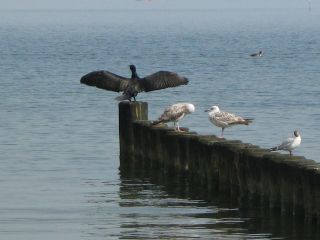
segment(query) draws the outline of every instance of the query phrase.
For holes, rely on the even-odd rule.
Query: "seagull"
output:
[[[209,113],[209,119],[215,126],[220,127],[222,128],[221,137],[223,137],[223,135],[224,129],[230,127],[234,125],[238,125],[240,124],[247,125],[253,121],[253,119],[245,118],[243,118],[239,116],[237,116],[231,113],[225,112],[220,111],[219,107],[217,106],[213,106],[208,109],[204,111]]]
[[[257,52],[259,53],[254,53],[249,56],[253,57],[262,57],[263,54],[262,51]]]
[[[298,147],[301,143],[301,136],[298,130],[295,130],[294,132],[294,136],[293,138],[289,138],[281,143],[279,146],[274,147],[269,150],[274,151],[280,150],[289,151],[290,156],[292,156],[292,150]]]
[[[134,65],[130,65],[131,74],[131,78],[126,78],[107,71],[100,70],[91,72],[85,75],[80,79],[80,83],[111,91],[119,92],[123,92],[122,95],[117,97],[116,100],[122,101],[123,100],[127,100],[131,101],[132,97],[136,102],[136,97],[139,92],[147,92],[171,87],[175,87],[180,85],[184,85],[188,84],[188,79],[173,72],[165,71],[159,71],[147,76],[143,78],[139,77],[136,71],[136,67]]]
[[[181,131],[179,125],[179,121],[183,118],[188,114],[192,113],[195,111],[195,107],[193,104],[189,103],[176,103],[166,108],[163,113],[158,119],[159,120],[154,121],[153,124],[154,125],[161,123],[174,122],[174,124],[175,130],[180,131]],[[177,124],[177,128],[176,126]]]

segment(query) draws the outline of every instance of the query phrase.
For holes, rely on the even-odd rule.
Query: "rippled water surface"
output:
[[[319,162],[320,82],[320,32],[319,11],[309,13],[305,10],[283,11],[214,10],[210,11],[49,11],[0,11],[0,172],[0,239],[150,239],[169,238],[271,239],[279,238],[302,239],[316,239],[320,236],[316,229],[300,224],[297,232],[294,223],[280,222],[270,216],[239,211],[235,205],[226,204],[217,197],[203,198],[194,193],[182,193],[186,183],[179,181],[169,182],[119,170],[118,123],[116,94],[80,85],[79,80],[82,75],[92,70],[103,69],[129,77],[128,64],[135,64],[141,77],[159,70],[169,70],[181,73],[190,79],[190,84],[182,87],[138,95],[138,100],[149,101],[149,118],[155,119],[166,106],[178,101],[190,101],[196,105],[196,112],[180,124],[203,134],[219,134],[221,130],[211,125],[203,111],[211,105],[219,105],[222,109],[255,118],[254,124],[227,129],[224,136],[229,139],[238,139],[265,147],[270,147],[291,135],[294,129],[300,129],[303,140],[302,146],[294,152]],[[262,49],[266,54],[260,59],[249,58],[249,54]]]

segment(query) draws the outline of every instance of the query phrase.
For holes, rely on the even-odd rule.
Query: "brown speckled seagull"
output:
[[[174,122],[174,124],[175,130],[180,131],[181,131],[179,125],[179,121],[183,118],[188,114],[192,113],[195,111],[195,107],[193,104],[189,103],[177,103],[175,104],[174,104],[165,109],[165,110],[158,120],[154,121],[153,124],[154,125],[161,123]]]
[[[220,111],[219,107],[217,106],[213,106],[208,109],[204,111],[209,113],[209,120],[216,126],[222,128],[221,137],[223,137],[223,135],[224,129],[232,126],[241,124],[246,125],[247,125],[252,122],[253,119],[245,118],[238,116],[235,115],[231,113]]]

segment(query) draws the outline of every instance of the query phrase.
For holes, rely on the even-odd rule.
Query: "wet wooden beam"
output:
[[[212,135],[208,136],[200,135],[194,132],[178,132],[164,124],[153,126],[148,119],[148,104],[144,102],[120,102],[119,107],[120,159],[120,164],[129,166],[155,170],[173,174],[181,173],[186,174],[191,181],[197,181],[204,191],[217,191],[238,198],[240,206],[244,200],[279,211],[285,215],[302,216],[308,221],[320,223],[320,163],[297,156],[291,157],[287,154],[274,153],[251,144],[243,143],[239,141],[232,141],[218,138]]]

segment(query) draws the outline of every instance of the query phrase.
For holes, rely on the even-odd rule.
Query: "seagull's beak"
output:
[[[209,112],[209,109],[207,109],[203,112]]]

